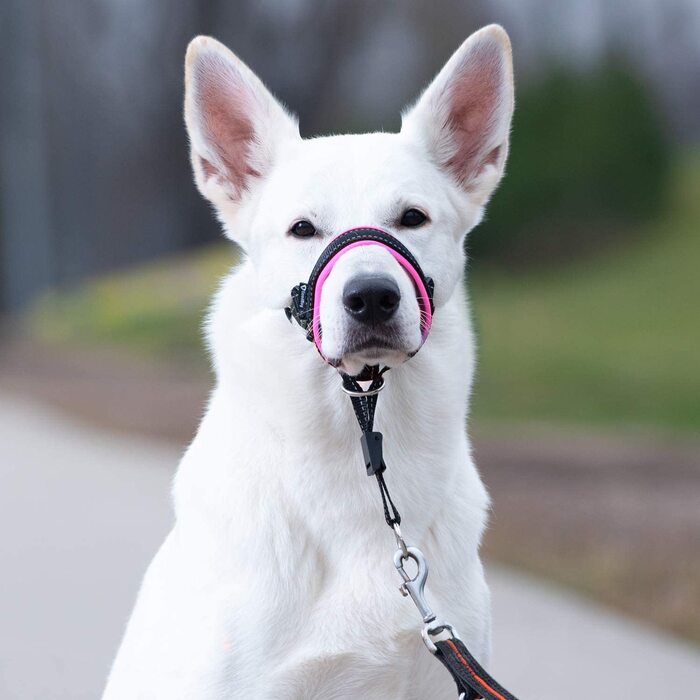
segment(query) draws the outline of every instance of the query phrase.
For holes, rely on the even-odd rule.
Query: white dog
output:
[[[385,434],[386,479],[402,515],[405,540],[423,549],[432,569],[426,596],[440,616],[454,625],[477,658],[487,664],[490,651],[490,598],[478,552],[489,501],[474,464],[465,427],[474,360],[474,345],[465,293],[463,244],[504,172],[513,106],[512,60],[508,37],[502,28],[490,25],[468,38],[404,117],[401,132],[301,139],[296,121],[238,58],[213,38],[196,37],[187,52],[185,114],[197,187],[214,206],[228,236],[245,250],[245,261],[229,275],[216,296],[207,330],[218,380],[199,431],[180,464],[174,486],[176,524],[150,565],[105,690],[104,700],[215,700],[291,698],[431,699],[456,697],[453,679],[424,649],[417,610],[396,591],[400,580],[393,565],[394,539],[384,522],[376,484],[364,474],[357,422],[336,370],[321,359],[300,328],[284,318],[292,286],[307,278],[316,259],[334,235],[358,226],[380,227],[400,239],[435,283],[433,330],[420,352],[420,309],[409,277],[388,251],[372,245],[351,250],[336,264],[326,282],[320,314],[323,357],[350,375],[367,365],[391,366],[377,407],[376,428]],[[361,319],[347,306],[347,285],[368,278],[376,283],[362,303],[381,305],[386,284],[392,289],[391,309]]]

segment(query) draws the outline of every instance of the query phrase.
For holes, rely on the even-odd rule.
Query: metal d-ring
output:
[[[365,390],[356,390],[348,388],[343,384],[341,386],[342,390],[351,397],[358,398],[368,397],[376,395],[384,388],[385,383],[383,377],[379,377],[380,382],[379,385],[369,389]]]

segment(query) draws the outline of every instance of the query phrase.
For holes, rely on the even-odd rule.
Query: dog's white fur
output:
[[[416,357],[403,364],[418,341],[418,309],[408,278],[391,256],[374,247],[351,251],[329,276],[321,312],[324,354],[337,357],[350,372],[369,357],[342,353],[348,328],[340,297],[344,282],[359,271],[381,271],[401,284],[402,308],[397,324],[404,349],[371,353],[371,359],[393,365],[377,410],[376,428],[384,433],[388,484],[403,515],[405,540],[422,548],[431,566],[427,594],[436,612],[454,624],[475,655],[487,664],[490,648],[489,595],[478,553],[489,501],[472,460],[465,425],[475,352],[463,283],[465,235],[477,222],[504,169],[513,104],[511,53],[506,32],[492,25],[469,37],[405,116],[401,132],[301,139],[295,122],[246,66],[213,38],[200,37],[191,42],[186,61],[186,119],[197,186],[215,207],[228,235],[243,247],[246,259],[225,281],[216,297],[207,331],[218,379],[199,431],[180,464],[174,486],[176,523],[148,570],[104,694],[104,700],[325,699],[454,698],[454,683],[423,646],[417,610],[396,591],[399,581],[391,561],[395,543],[384,522],[376,484],[363,474],[356,421],[335,369],[323,363],[297,326],[289,324],[283,313],[292,286],[305,278],[331,236],[358,225],[387,228],[407,245],[436,284],[436,310],[431,335]],[[418,229],[400,228],[401,213],[412,206],[427,212],[430,221]],[[319,233],[304,241],[288,234],[292,223],[309,219]]]

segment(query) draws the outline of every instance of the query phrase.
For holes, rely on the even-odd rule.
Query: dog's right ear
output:
[[[300,139],[297,122],[268,91],[258,77],[224,45],[209,37],[200,36],[191,41],[187,51],[185,67],[185,119],[191,146],[191,159],[197,186],[201,193],[219,208],[240,202],[257,178],[264,177],[270,169],[281,144],[287,139]]]

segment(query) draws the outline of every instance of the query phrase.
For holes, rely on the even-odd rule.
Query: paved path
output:
[[[0,395],[0,444],[4,448],[0,468],[0,696],[1,700],[95,700],[99,694],[145,566],[167,530],[171,517],[168,496],[169,481],[180,451],[171,445],[100,431],[30,402]],[[700,682],[700,651],[537,581],[494,567],[490,572],[494,601],[495,673],[524,700],[589,700],[592,696],[620,700],[657,697],[698,697]],[[594,693],[581,682],[584,674],[608,690]],[[663,693],[651,690],[648,679],[651,673],[660,674]]]

